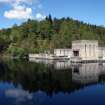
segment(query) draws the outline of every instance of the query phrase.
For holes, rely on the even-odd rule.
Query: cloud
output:
[[[32,3],[33,0],[0,0],[0,3],[18,3],[16,4],[25,3]],[[36,1],[38,0],[34,0]]]
[[[9,19],[27,19],[32,18],[32,9],[31,8],[27,8],[23,6],[18,6],[14,7],[12,10],[6,11],[4,12],[4,16]]]
[[[0,0],[0,3],[7,3],[11,1],[12,0]]]
[[[41,20],[45,19],[46,16],[43,14],[41,13],[43,13],[42,10],[43,12],[42,7],[43,7],[41,3],[41,0],[0,0],[0,3],[6,3],[10,5],[11,7],[11,9],[10,10],[6,10],[4,13],[4,17],[8,18],[9,19],[30,19],[28,18],[33,19],[33,17],[36,19]],[[40,10],[40,14],[39,12]]]
[[[16,100],[18,103],[21,102],[28,100],[32,100],[33,97],[32,94],[31,94],[27,91],[26,91],[19,89],[7,89],[5,92],[5,94],[7,97],[16,99]]]
[[[35,17],[36,19],[40,21],[40,20],[44,20],[46,17],[46,16],[40,13],[37,13]]]
[[[41,4],[41,0],[0,0],[0,3],[9,3],[11,5],[20,5],[24,4],[31,5],[37,5]]]

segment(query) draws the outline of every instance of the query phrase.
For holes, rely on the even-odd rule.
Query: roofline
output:
[[[98,40],[75,40],[71,42],[74,43],[78,43],[87,42],[91,42],[98,43]]]
[[[68,48],[58,48],[53,50],[73,50],[70,48],[66,49]]]

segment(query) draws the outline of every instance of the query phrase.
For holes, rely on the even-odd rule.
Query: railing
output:
[[[80,57],[71,57],[70,60],[72,62],[82,62],[82,58]]]

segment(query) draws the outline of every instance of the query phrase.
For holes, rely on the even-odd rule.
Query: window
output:
[[[74,56],[79,56],[79,51],[73,51]]]

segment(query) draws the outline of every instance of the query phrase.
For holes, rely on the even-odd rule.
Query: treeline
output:
[[[53,20],[50,14],[46,19],[42,21],[32,20],[29,19],[28,21],[23,23],[19,26],[15,25],[11,28],[5,29],[0,30],[0,52],[2,52],[4,54],[8,54],[14,56],[20,56],[18,57],[26,56],[30,53],[37,53],[44,52],[49,51],[47,50],[53,51],[54,48],[70,48],[71,46],[71,41],[74,40],[88,39],[93,40],[97,40],[102,44],[104,45],[105,43],[105,28],[101,26],[98,26],[85,23],[77,20],[73,20],[72,18],[63,18],[59,19],[55,18]]]

